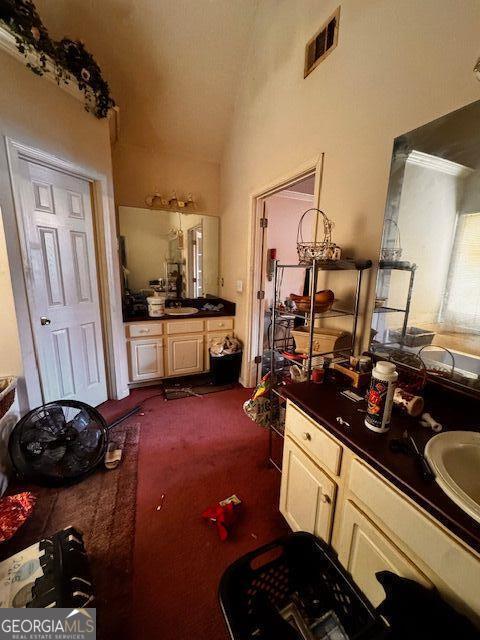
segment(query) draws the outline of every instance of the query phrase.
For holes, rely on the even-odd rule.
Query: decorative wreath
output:
[[[18,51],[25,57],[27,68],[37,75],[43,75],[49,72],[48,62],[53,63],[55,76],[58,84],[63,83],[68,84],[74,79],[85,97],[85,109],[99,118],[103,118],[107,116],[109,109],[116,105],[111,95],[108,84],[103,78],[99,66],[81,41],[76,41],[65,38],[58,42],[51,39],[45,26],[42,21],[32,0],[0,0],[0,22],[14,35]]]

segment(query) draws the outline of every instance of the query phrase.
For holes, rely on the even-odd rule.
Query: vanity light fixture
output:
[[[149,195],[145,198],[145,202],[148,207],[155,209],[177,211],[196,210],[196,203],[191,193],[189,193],[185,196],[181,198],[177,197],[176,191],[173,191],[170,197],[166,197],[157,192]]]

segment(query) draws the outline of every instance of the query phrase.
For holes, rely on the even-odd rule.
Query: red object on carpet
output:
[[[26,491],[15,495],[6,496],[0,499],[0,542],[4,542],[12,537],[31,515],[37,498],[31,492]]]
[[[213,507],[209,507],[202,513],[202,517],[206,520],[214,523],[216,526],[219,538],[222,541],[227,540],[230,529],[236,520],[238,513],[238,507],[234,508],[233,503],[228,503],[225,505],[218,504]]]
[[[134,553],[134,595],[132,625],[132,638],[159,638],[166,640],[227,640],[228,636],[218,602],[217,592],[220,578],[225,568],[241,555],[286,533],[289,529],[278,510],[280,477],[278,472],[267,465],[268,433],[243,414],[242,404],[252,394],[248,389],[237,388],[205,396],[180,399],[167,402],[159,398],[147,401],[142,410],[144,416],[135,415],[140,427],[136,529]],[[243,506],[226,542],[221,542],[201,516],[203,506],[215,503],[234,493],[241,497]],[[125,410],[158,391],[152,387],[133,391],[128,399],[115,404],[115,411]]]

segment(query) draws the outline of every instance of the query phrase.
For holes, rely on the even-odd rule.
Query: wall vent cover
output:
[[[305,51],[305,60],[304,79],[318,66],[318,64],[322,61],[334,50],[337,45],[338,39],[339,20],[340,14],[340,5],[336,10],[307,43]]]

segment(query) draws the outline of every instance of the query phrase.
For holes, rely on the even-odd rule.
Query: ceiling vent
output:
[[[318,65],[322,61],[337,47],[340,10],[340,5],[336,10],[309,41],[306,46],[305,55],[305,62],[304,77],[306,78]]]

